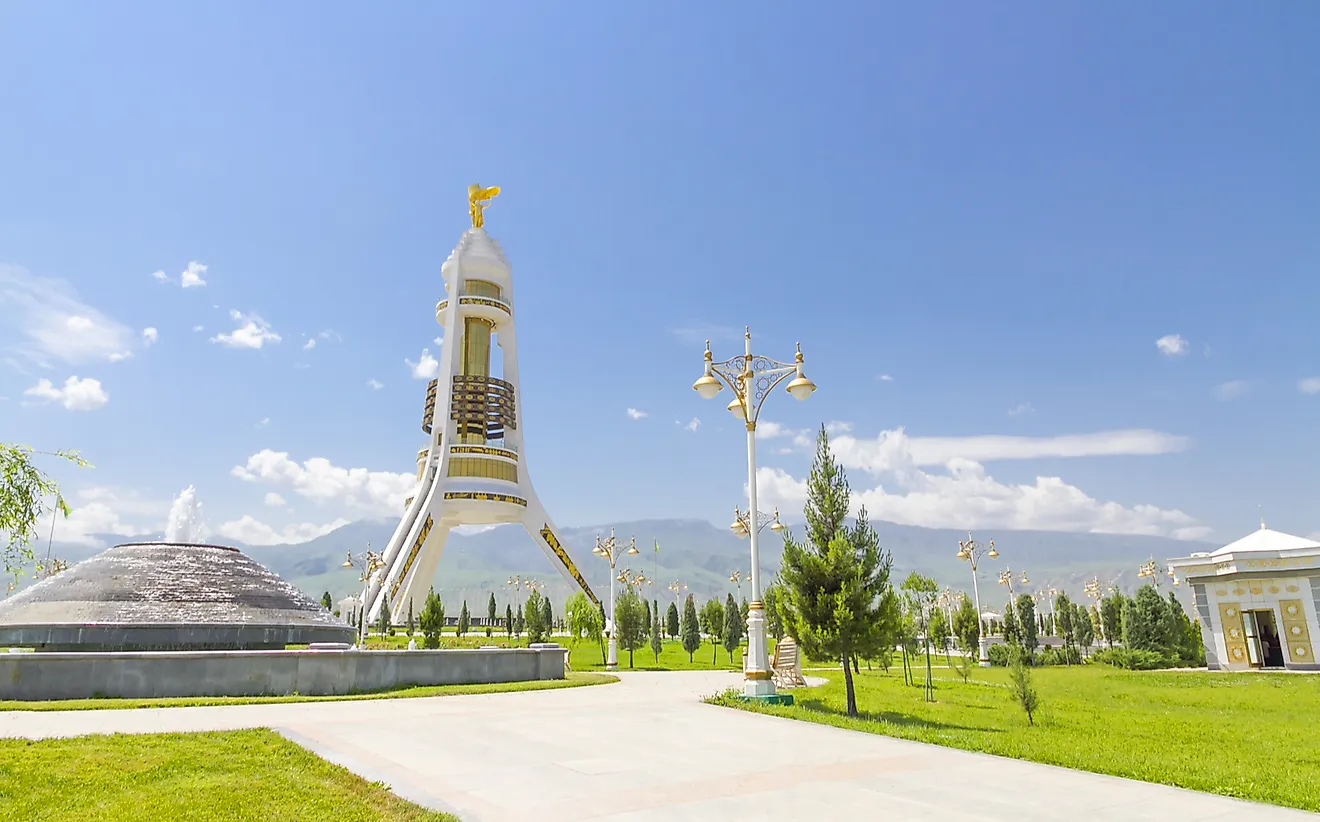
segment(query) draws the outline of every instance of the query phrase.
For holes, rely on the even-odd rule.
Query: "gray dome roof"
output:
[[[351,642],[354,631],[311,598],[235,548],[210,545],[159,543],[135,543],[116,546],[0,601],[0,646],[33,646],[46,650],[193,650],[278,648],[315,642]]]

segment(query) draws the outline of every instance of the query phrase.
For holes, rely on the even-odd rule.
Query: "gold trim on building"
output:
[[[396,598],[399,589],[405,580],[413,564],[433,526],[433,519],[428,515],[426,520],[406,559],[402,570],[391,589],[390,596],[391,606]]]
[[[1278,601],[1281,617],[1283,641],[1289,653],[1289,660],[1295,664],[1314,664],[1314,653],[1309,631],[1304,603],[1299,599],[1281,599]]]
[[[540,532],[542,538],[591,601],[599,607],[600,603],[589,585],[581,575],[576,567],[563,548],[559,540],[547,523],[543,527]]]
[[[444,500],[458,500],[487,501],[518,505],[524,507],[528,505],[527,500],[516,496],[505,494],[486,492],[445,492]]]
[[[518,468],[516,464],[502,460],[479,457],[454,457],[449,460],[447,472],[447,477],[490,479],[517,484],[518,480]]]
[[[744,679],[757,681],[764,680],[771,680],[773,677],[771,672],[765,671],[746,671]]]
[[[511,449],[489,446],[468,445],[455,445],[450,447],[450,454],[474,454],[507,458],[516,461],[518,458],[518,453]]]
[[[1247,652],[1245,632],[1240,604],[1236,602],[1219,603],[1220,624],[1225,643],[1227,663],[1231,665],[1247,666],[1251,663]]]

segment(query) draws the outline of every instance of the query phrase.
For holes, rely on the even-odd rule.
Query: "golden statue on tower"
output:
[[[483,188],[480,184],[471,184],[468,189],[469,209],[473,228],[484,228],[484,216],[483,211],[492,199],[500,193],[500,189],[497,185]]]

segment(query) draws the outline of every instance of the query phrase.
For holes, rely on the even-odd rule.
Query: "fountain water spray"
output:
[[[207,532],[202,519],[201,504],[197,501],[195,489],[191,484],[176,497],[169,512],[165,534],[165,542],[186,544],[202,542]]]

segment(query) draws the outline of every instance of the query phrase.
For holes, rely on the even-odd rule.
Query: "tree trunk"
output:
[[[712,665],[716,665],[717,663],[718,643],[714,643],[713,646]]]
[[[933,689],[931,665],[931,646],[928,637],[926,643],[926,675],[925,690],[927,701],[933,701]]]
[[[857,717],[858,715],[852,671],[848,663],[848,655],[844,654],[841,659],[844,675],[845,673],[846,703],[847,715],[850,717]]]
[[[854,673],[860,673],[858,660],[855,654],[851,656]]]

